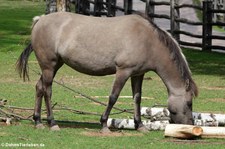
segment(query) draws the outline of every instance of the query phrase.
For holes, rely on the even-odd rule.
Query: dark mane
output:
[[[196,85],[191,76],[191,72],[188,65],[186,60],[178,44],[173,37],[169,35],[166,31],[164,31],[157,26],[149,17],[142,13],[138,13],[136,12],[134,13],[140,16],[147,20],[156,31],[158,33],[158,37],[160,41],[162,41],[165,46],[170,50],[171,58],[174,62],[175,63],[181,75],[181,77],[186,85],[186,90],[188,91],[192,91],[194,97],[198,95],[198,90]]]

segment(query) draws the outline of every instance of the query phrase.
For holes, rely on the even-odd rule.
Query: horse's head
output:
[[[188,124],[193,125],[192,107],[192,97],[193,97],[191,93],[189,92],[187,92],[182,95],[177,96],[173,95],[170,96],[168,102],[168,108],[170,112],[171,117],[171,123],[182,124]]]

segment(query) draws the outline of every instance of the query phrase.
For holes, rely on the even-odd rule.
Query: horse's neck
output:
[[[173,95],[174,96],[181,96],[185,94],[186,93],[186,89],[184,81],[183,81],[180,73],[177,68],[176,64],[174,62],[170,62],[166,64],[162,64],[165,66],[160,66],[157,70],[156,72],[160,77],[163,81],[165,85],[167,88],[169,96]]]

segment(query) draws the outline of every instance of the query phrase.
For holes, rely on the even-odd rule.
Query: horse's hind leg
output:
[[[36,128],[40,128],[43,129],[44,127],[44,126],[41,122],[41,112],[42,98],[44,94],[42,84],[42,75],[36,85],[36,90],[35,105],[33,119],[34,119]]]
[[[41,122],[41,113],[42,97],[44,96],[46,106],[47,114],[47,118],[48,124],[52,127],[56,129],[59,129],[54,120],[51,104],[52,86],[53,79],[55,74],[54,70],[49,69],[46,69],[42,70],[42,75],[36,86],[36,92],[35,109],[33,118],[35,122],[36,128],[44,128],[44,127]]]
[[[57,60],[59,61],[49,62],[45,61],[42,63],[43,62],[39,62],[40,66],[42,70],[42,74],[36,86],[36,92],[35,107],[33,119],[34,119],[36,127],[38,128],[42,128],[44,127],[41,123],[41,113],[42,97],[44,96],[46,107],[47,113],[47,117],[48,123],[50,126],[52,130],[59,130],[59,128],[56,124],[54,120],[51,104],[52,86],[53,79],[57,71],[63,64],[58,58]]]
[[[116,79],[115,79],[111,93],[111,95],[109,97],[109,101],[106,109],[102,116],[100,121],[102,126],[101,132],[103,133],[107,133],[110,132],[109,128],[107,127],[107,123],[108,117],[113,106],[116,102],[121,91],[125,83],[129,77],[130,76],[128,72],[124,71],[120,70],[122,71],[117,71],[116,75]]]
[[[57,71],[62,65],[61,63],[60,65],[58,65],[57,69],[53,70],[54,69],[44,69],[42,73],[43,79],[43,83],[44,97],[46,106],[47,114],[47,120],[49,125],[52,131],[53,130],[59,130],[59,128],[54,119],[52,108],[51,100],[52,92],[52,85],[54,77]],[[54,66],[53,68],[55,68]]]
[[[134,117],[135,129],[139,130],[140,131],[145,132],[149,130],[143,125],[143,124],[141,120],[141,115],[140,110],[141,112],[140,106],[141,102],[142,86],[143,79],[144,75],[140,75],[142,76],[137,76],[131,77],[131,79],[132,91],[135,104]]]

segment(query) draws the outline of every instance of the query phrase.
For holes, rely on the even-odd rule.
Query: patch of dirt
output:
[[[224,103],[225,102],[225,98],[211,98],[213,99],[209,99],[209,101],[216,102],[220,102]]]
[[[143,136],[143,134],[141,133],[134,134],[130,133],[118,132],[104,133],[96,132],[92,131],[94,132],[88,131],[89,132],[85,131],[87,132],[82,132],[82,135],[94,137],[115,137],[130,136]]]
[[[6,126],[8,125],[4,122],[0,122],[0,126]]]
[[[225,90],[225,86],[218,86],[204,87],[205,86],[199,88],[210,90]]]

